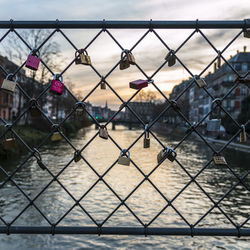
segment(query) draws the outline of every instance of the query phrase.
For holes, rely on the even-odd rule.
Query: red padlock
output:
[[[54,78],[51,83],[50,91],[55,94],[60,95],[62,94],[64,87],[63,81],[63,77],[61,75],[61,80],[59,80],[59,74],[55,74]]]
[[[140,80],[136,80],[129,83],[130,84],[130,88],[135,89],[140,89],[144,88],[148,86],[148,80],[144,80],[138,79]]]
[[[35,71],[38,70],[39,65],[40,61],[40,53],[41,52],[37,51],[38,56],[36,56],[36,53],[35,55],[34,50],[32,50],[29,55],[27,59],[26,64],[25,66],[30,69],[35,70]]]

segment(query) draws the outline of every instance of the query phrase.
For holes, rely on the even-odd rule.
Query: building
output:
[[[225,96],[235,84],[236,75],[232,69],[225,62],[221,67],[217,67],[216,62],[214,65],[214,72],[207,75],[204,79],[207,85],[206,87],[209,93],[215,98],[221,98]],[[210,111],[212,102],[212,98],[201,88],[200,89],[195,83],[189,90],[189,118],[191,122],[198,122]],[[234,119],[236,119],[240,113],[241,109],[241,102],[246,96],[250,95],[250,91],[248,87],[243,84],[239,84],[225,99],[222,103],[223,107],[231,114]],[[228,61],[235,71],[236,70],[243,77],[250,69],[250,52],[246,52],[246,46],[242,52],[237,51],[237,54],[231,57]],[[221,112],[221,117],[225,116],[225,112]],[[208,116],[206,120],[210,118]]]

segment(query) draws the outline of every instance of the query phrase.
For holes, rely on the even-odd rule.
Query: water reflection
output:
[[[153,187],[149,181],[145,181],[128,197],[130,193],[143,180],[143,176],[137,168],[131,163],[129,167],[116,164],[104,175],[104,181],[109,184],[110,188],[100,181],[90,165],[101,175],[105,173],[119,156],[119,150],[111,140],[105,140],[98,137],[82,152],[86,161],[72,162],[58,177],[59,182],[53,181],[53,177],[46,171],[41,170],[33,157],[14,175],[13,179],[31,199],[35,199],[34,204],[41,210],[40,214],[33,206],[22,212],[29,203],[27,198],[17,189],[13,183],[9,182],[0,190],[0,216],[9,223],[21,212],[20,216],[12,225],[49,225],[47,219],[54,223],[60,220],[60,226],[93,226],[104,221],[113,211],[118,209],[103,225],[108,226],[142,226],[137,218],[124,206],[119,206],[120,202],[119,197],[126,200],[127,205],[144,224],[153,221],[151,226],[186,226],[185,220],[193,224],[213,206],[213,202],[208,197],[218,201],[238,181],[226,167],[218,167],[211,164],[197,177],[197,181],[209,195],[209,197],[194,183],[185,188],[181,195],[177,195],[191,179],[186,172],[175,162],[166,161],[149,177],[153,184],[160,190],[161,194]],[[68,246],[73,249],[88,247],[92,248],[101,247],[122,247],[125,243],[134,248],[166,248],[166,237],[148,237],[145,241],[143,237],[119,236],[107,236],[99,238],[95,236],[57,236],[53,237],[41,235],[33,236],[27,236],[16,235],[11,237],[1,236],[3,249],[11,246],[21,248],[34,246],[49,249],[64,248]],[[189,140],[184,142],[177,150],[178,160],[192,176],[196,174],[207,164],[212,155],[204,143]],[[247,189],[250,185],[250,178],[246,178],[245,182],[247,188],[240,184],[235,190],[228,194],[220,204],[221,209],[236,223],[241,223],[249,216],[250,204],[249,192]],[[41,153],[44,162],[53,175],[57,174],[72,160],[74,152],[71,147],[63,142],[43,147]],[[143,149],[143,136],[130,151],[131,157],[136,164],[144,174],[149,174],[157,163],[156,156],[162,147],[151,137],[151,149]],[[179,249],[184,246],[188,248],[211,247],[215,246],[228,247],[236,243],[236,239],[228,238],[213,238],[191,239],[187,237],[181,238],[169,237],[168,246]],[[225,156],[233,171],[239,176],[244,175],[249,169],[249,155],[237,151],[227,150]],[[142,133],[140,129],[131,131],[122,126],[118,126],[115,131],[110,130],[110,134],[122,148],[126,148]],[[202,226],[230,227],[230,221],[216,208],[197,225]],[[94,126],[81,131],[71,141],[75,147],[79,149],[85,145],[96,133]],[[10,174],[20,162],[2,162],[2,167]],[[174,138],[165,138],[161,136],[159,138],[171,148],[179,142]],[[162,195],[169,200],[174,199],[173,207],[169,206],[162,214],[158,216],[159,211],[166,206],[167,202]],[[237,244],[243,248],[247,243],[241,239]],[[75,205],[74,199],[81,199],[81,207]],[[185,221],[177,214],[174,208],[182,214]],[[2,182],[7,178],[2,175],[0,181]],[[43,193],[42,190],[51,182],[49,186]],[[65,212],[70,211],[64,218]],[[96,181],[95,187],[91,188]],[[82,208],[86,209],[87,215]]]

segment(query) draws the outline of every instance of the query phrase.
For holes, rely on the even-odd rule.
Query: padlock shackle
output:
[[[211,108],[211,109],[215,109],[214,108],[215,103],[218,107],[219,104],[221,104],[221,99],[220,98],[216,98],[212,101]]]
[[[241,125],[241,128],[244,133],[245,131],[245,125]]]
[[[149,125],[147,123],[145,126],[145,138],[149,138]]]
[[[41,155],[40,155],[39,151],[35,148],[33,148],[34,152],[34,156],[36,157],[38,161],[42,161]]]
[[[165,149],[167,153],[168,154],[173,153],[174,155],[175,158],[177,155],[177,153],[175,152],[176,151],[170,148],[166,147]]]
[[[128,54],[131,54],[131,52],[132,51],[125,49],[121,52],[121,60],[123,57],[125,53],[125,57],[128,57]]]
[[[30,53],[30,55],[37,56],[39,58],[40,58],[40,52],[38,50],[34,49],[32,49]],[[37,52],[37,55],[36,54]]]
[[[76,50],[75,55],[75,57],[79,56],[76,54],[78,53],[79,55],[82,54],[86,53],[87,56],[88,54],[86,50],[82,48],[83,49],[80,49]]]
[[[62,83],[63,83],[63,76],[59,74],[55,74],[53,79],[56,80],[58,80]],[[60,76],[61,80],[59,80],[59,78]]]
[[[76,107],[82,106],[80,107],[85,108],[85,103],[83,102],[76,102],[75,104],[75,108]]]
[[[120,153],[120,157],[124,155],[125,157],[126,155],[126,151],[128,154],[128,158],[130,158],[130,154],[129,150],[123,149],[122,149]]]
[[[15,75],[13,73],[9,73],[9,75],[8,73],[5,79],[8,80],[9,76],[10,77]],[[17,77],[14,77],[16,78],[11,80],[15,82],[17,81]]]

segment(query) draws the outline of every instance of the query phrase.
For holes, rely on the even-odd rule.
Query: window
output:
[[[233,75],[229,75],[228,77],[228,81],[233,81]]]
[[[234,69],[238,71],[242,70],[241,69],[241,64],[239,63],[235,63],[234,65]]]
[[[241,87],[241,92],[242,96],[246,96],[246,87],[242,86],[244,87]]]
[[[242,71],[247,71],[248,70],[248,66],[247,63],[243,63],[242,66]]]

